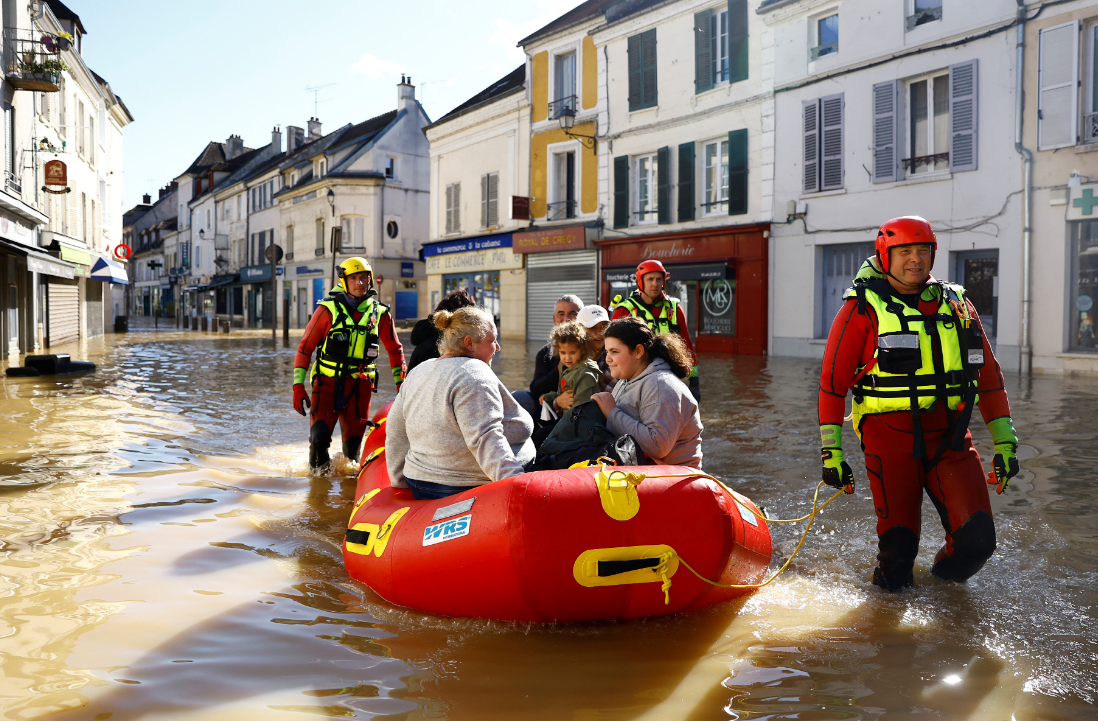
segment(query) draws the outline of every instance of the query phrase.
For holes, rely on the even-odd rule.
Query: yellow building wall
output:
[[[566,141],[570,139],[561,128],[533,135],[531,149],[531,169],[532,215],[536,218],[545,217],[547,210],[547,183],[548,145]],[[583,147],[579,152],[581,163],[580,172],[581,184],[580,213],[585,214],[596,212],[598,208],[597,185],[598,161],[594,150]],[[593,121],[574,125],[572,134],[591,136],[596,135],[596,125]]]
[[[588,35],[584,38],[582,48],[582,109],[587,110],[595,107],[598,101],[597,82],[597,50],[592,36]]]
[[[546,120],[548,116],[548,51],[543,51],[533,56],[531,73],[532,89],[532,122],[538,122]]]

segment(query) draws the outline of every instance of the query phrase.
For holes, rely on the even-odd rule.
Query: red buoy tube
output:
[[[484,618],[518,622],[564,622],[640,618],[696,610],[752,592],[749,588],[718,588],[690,572],[680,558],[705,578],[721,584],[753,584],[763,581],[771,560],[772,542],[766,522],[754,514],[759,510],[746,498],[687,467],[649,466],[621,469],[596,467],[531,473],[475,487],[445,499],[416,501],[408,489],[391,488],[386,470],[384,409],[374,421],[382,423],[366,438],[354,505],[343,548],[347,572],[391,603],[443,616]]]

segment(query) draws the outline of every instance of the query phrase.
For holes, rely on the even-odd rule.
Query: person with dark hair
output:
[[[475,300],[465,288],[452,292],[442,299],[431,314],[427,318],[417,321],[411,333],[410,340],[414,347],[408,363],[408,372],[428,359],[439,357],[438,344],[442,336],[441,332],[435,327],[434,321],[435,313],[443,310],[452,313],[462,307],[475,307]]]
[[[618,381],[612,392],[596,393],[593,397],[606,418],[609,430],[618,435],[631,435],[645,454],[658,464],[702,468],[701,434],[703,429],[697,403],[683,379],[690,376],[693,366],[692,354],[678,335],[656,333],[640,318],[628,317],[610,322],[605,333],[606,359],[612,374]]]

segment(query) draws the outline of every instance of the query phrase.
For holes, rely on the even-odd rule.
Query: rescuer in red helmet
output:
[[[619,295],[614,297],[611,306],[613,312],[611,320],[634,316],[641,318],[658,334],[677,333],[682,337],[691,355],[693,362],[688,384],[695,401],[700,399],[700,392],[695,349],[689,334],[686,317],[678,299],[665,294],[664,289],[670,276],[660,260],[646,260],[639,264],[635,273],[637,289],[624,299]]]
[[[890,219],[879,228],[875,254],[863,263],[830,330],[821,374],[818,407],[822,441],[823,481],[852,494],[855,480],[842,452],[842,430],[847,392],[853,395],[852,414],[854,429],[861,441],[877,517],[879,555],[872,582],[890,591],[913,584],[913,565],[918,551],[922,494],[927,492],[940,515],[947,537],[930,570],[936,577],[962,583],[980,570],[997,546],[987,484],[995,484],[1001,494],[1018,471],[1017,444],[1001,370],[986,339],[978,315],[960,285],[936,280],[930,274],[938,245],[930,224],[919,216]],[[968,426],[976,402],[995,444],[993,471],[985,482],[980,456],[973,447]]]

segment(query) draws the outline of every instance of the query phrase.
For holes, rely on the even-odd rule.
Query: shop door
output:
[[[79,289],[76,281],[67,281],[60,279],[51,279],[47,289],[47,319],[46,346],[53,346],[77,340],[79,335]]]
[[[8,353],[14,353],[18,352],[18,339],[19,335],[18,314],[18,297],[17,286],[14,284],[9,284],[9,294],[7,320],[7,336],[9,340]]]
[[[308,285],[303,282],[298,284],[297,295],[297,327],[305,327],[310,317],[309,311],[308,294]]]
[[[821,293],[819,306],[820,310],[817,316],[815,337],[827,338],[831,325],[843,303],[843,295],[846,289],[852,287],[854,278],[864,261],[875,252],[873,243],[849,243],[823,246],[822,269],[820,280]]]
[[[577,295],[585,305],[599,303],[597,275],[598,250],[584,250],[527,254],[527,340],[545,342],[553,326],[552,319],[555,304],[560,297],[567,294]]]
[[[966,296],[978,313],[983,328],[990,341],[994,342],[997,335],[998,272],[998,250],[989,251],[972,251],[957,253],[956,281],[966,288]]]

